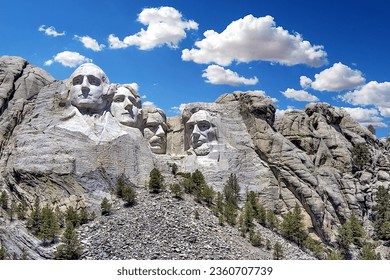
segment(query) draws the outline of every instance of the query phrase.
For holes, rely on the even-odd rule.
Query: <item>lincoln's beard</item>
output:
[[[211,146],[207,143],[205,143],[200,146],[194,149],[195,154],[198,156],[204,156],[209,154],[211,150]]]

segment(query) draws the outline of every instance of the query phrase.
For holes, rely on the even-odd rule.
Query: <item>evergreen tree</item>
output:
[[[18,206],[16,202],[14,200],[13,202],[12,200],[11,205],[8,210],[8,213],[10,217],[10,220],[13,221],[14,219],[14,217],[17,212]]]
[[[273,249],[274,247],[273,256],[274,260],[280,260],[284,258],[284,255],[282,245],[278,242],[275,243]]]
[[[242,220],[243,226],[246,230],[247,232],[251,230],[254,224],[253,223],[254,213],[252,203],[249,201],[247,201],[244,206],[242,216],[243,217]]]
[[[154,168],[150,173],[149,188],[151,193],[158,193],[162,191],[164,187],[163,182],[163,177],[160,172],[157,168]]]
[[[223,214],[224,212],[224,202],[223,195],[219,192],[217,192],[216,205],[217,212],[220,214]]]
[[[117,183],[116,195],[120,198],[124,197],[123,196],[123,192],[126,185],[125,180],[123,175],[119,177]]]
[[[5,248],[1,247],[0,248],[0,260],[6,260],[7,256],[7,254]]]
[[[71,222],[74,228],[75,228],[79,226],[80,225],[80,221],[79,216],[76,210],[72,206],[68,206],[66,211],[65,214],[65,219],[66,223]]]
[[[329,260],[342,260],[344,259],[343,255],[340,251],[335,250],[331,251],[327,256],[326,259]]]
[[[361,170],[366,166],[371,163],[371,155],[369,150],[365,143],[358,143],[353,147],[352,152],[352,160],[353,168],[356,170]]]
[[[56,236],[59,232],[59,228],[57,220],[54,212],[50,207],[46,206],[42,208],[41,215],[41,220],[39,232],[38,236],[42,239],[44,244],[52,243],[55,239]]]
[[[229,203],[233,205],[237,208],[238,208],[238,201],[240,189],[240,187],[238,183],[237,178],[235,174],[231,174],[229,178],[224,187],[224,194],[226,203]]]
[[[8,208],[8,197],[9,199],[7,192],[4,190],[3,190],[0,196],[0,207],[4,209],[5,210],[9,209]]]
[[[215,196],[215,192],[212,187],[208,186],[209,185],[204,185],[202,195],[203,199],[206,203],[206,204],[209,208],[212,204]]]
[[[81,245],[78,239],[77,234],[74,229],[73,225],[70,221],[68,224],[67,222],[66,228],[61,240],[63,242],[57,248],[55,254],[55,259],[62,260],[76,260],[80,258],[82,251]]]
[[[176,163],[173,163],[171,167],[171,171],[174,176],[176,177],[178,171],[178,167]]]
[[[175,183],[177,184],[172,184],[170,185],[170,189],[174,197],[178,198],[182,198],[183,194],[183,192],[182,188],[179,184]]]
[[[60,209],[58,205],[55,208],[54,212],[60,228],[64,228],[66,223],[65,220],[65,215]]]
[[[353,238],[353,242],[355,245],[362,246],[365,237],[365,233],[361,223],[355,214],[352,214],[349,221],[349,225],[351,229]]]
[[[16,212],[17,216],[18,219],[22,220],[26,219],[27,207],[27,202],[26,204],[25,200],[22,200],[17,206]]]
[[[237,207],[233,203],[229,202],[225,204],[224,209],[224,215],[227,223],[232,226],[236,225],[237,221]]]
[[[390,195],[389,191],[384,188],[383,186],[379,186],[376,194],[375,201],[376,203],[374,207],[374,224],[376,235],[381,239],[386,240],[390,240]]]
[[[264,215],[266,216],[266,221],[265,225],[270,229],[272,230],[280,228],[279,227],[279,221],[275,214],[272,210],[266,210],[262,205],[261,207],[260,211],[261,215],[260,217],[262,217]],[[263,214],[263,210],[266,213],[264,214]],[[262,222],[261,224],[263,225]]]
[[[30,216],[27,223],[27,226],[36,236],[39,232],[41,220],[41,211],[39,198],[37,197],[35,200]]]
[[[104,215],[110,215],[111,213],[112,204],[110,203],[109,202],[107,198],[103,198],[102,202],[101,203],[101,214]]]
[[[196,186],[191,177],[187,178],[184,178],[183,183],[182,181],[182,185],[184,189],[185,193],[192,194],[194,193]]]
[[[128,206],[132,206],[134,205],[136,201],[137,195],[134,189],[130,186],[125,186],[127,187],[124,187],[122,195],[122,198],[125,202],[127,207]]]
[[[89,221],[89,217],[90,219],[88,211],[86,208],[87,207],[82,207],[80,210],[78,217],[79,215],[79,221],[80,225],[87,224]]]
[[[298,204],[296,204],[292,212],[287,213],[287,215],[285,216],[281,226],[282,228],[282,233],[284,237],[292,241],[293,241],[299,245],[301,245],[304,240],[306,237],[306,233],[304,229],[303,220],[303,216],[301,212],[301,210]]]
[[[195,196],[196,201],[200,203],[202,200],[204,196],[204,191],[207,185],[206,184],[204,176],[201,171],[200,172],[197,168],[193,174],[192,172],[191,178],[194,184],[194,188],[193,193]],[[207,195],[211,194],[210,193],[210,188]]]
[[[365,243],[362,248],[360,254],[359,259],[362,260],[381,260],[381,258],[380,253],[376,253],[371,244],[367,243]]]
[[[250,232],[250,241],[252,245],[252,246],[256,247],[260,247],[262,245],[261,241],[262,243],[262,236],[260,231],[255,232],[251,231]]]

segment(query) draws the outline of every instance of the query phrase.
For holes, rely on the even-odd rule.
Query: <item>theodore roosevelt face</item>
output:
[[[142,116],[141,115],[141,104],[139,96],[133,91],[129,88],[124,86],[120,86],[115,92],[111,106],[111,113],[121,124],[132,127],[137,127],[139,128]]]

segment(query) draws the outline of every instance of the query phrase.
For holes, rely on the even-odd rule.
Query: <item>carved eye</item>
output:
[[[202,122],[198,124],[198,128],[202,131],[207,130],[210,128],[210,124],[207,122]]]
[[[87,78],[88,76],[88,81],[91,85],[98,86],[101,84],[101,80],[98,78],[92,75],[88,75]]]
[[[123,102],[124,100],[124,96],[119,95],[119,96],[114,97],[113,101],[116,102]]]
[[[81,85],[83,82],[84,77],[83,75],[79,75],[73,78],[72,83],[74,86],[79,85]]]
[[[193,131],[194,127],[194,124],[189,124],[187,127],[187,128],[189,131]]]

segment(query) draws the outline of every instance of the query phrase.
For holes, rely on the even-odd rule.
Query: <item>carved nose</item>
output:
[[[131,102],[126,98],[124,101],[124,106],[125,110],[131,110],[133,106]]]
[[[85,87],[83,86],[81,90],[83,95],[86,96],[87,96],[90,91],[89,87]]]
[[[194,134],[199,135],[200,133],[200,131],[197,125],[195,123],[194,128],[192,134]]]
[[[163,129],[161,125],[159,125],[155,135],[161,137],[165,135],[164,129]]]

